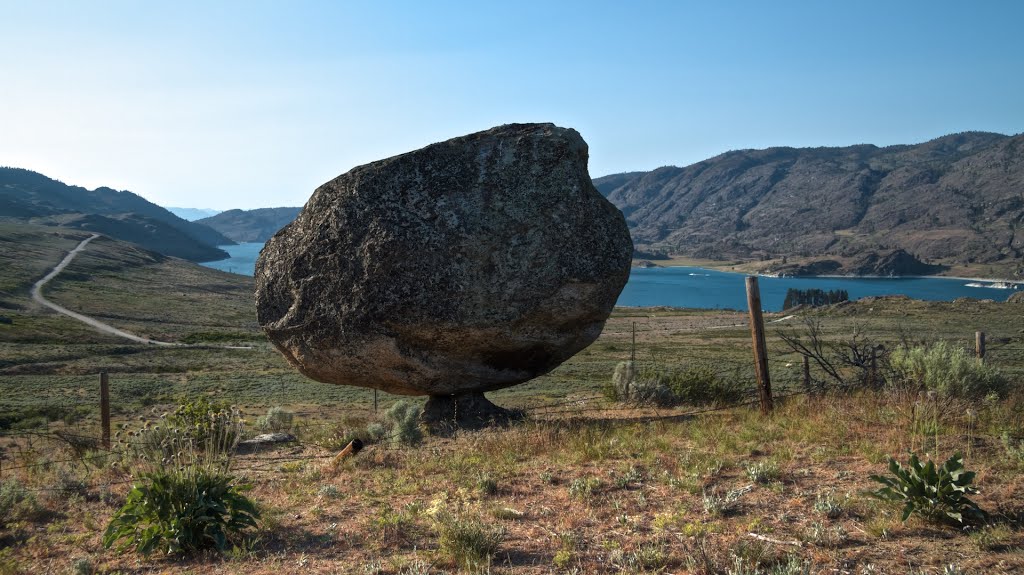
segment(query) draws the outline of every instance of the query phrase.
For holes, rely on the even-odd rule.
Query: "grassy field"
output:
[[[263,338],[253,317],[252,280],[152,254],[118,242],[97,239],[45,292],[55,302],[141,335],[191,345],[166,349],[120,341],[30,303],[27,290],[85,234],[56,235],[42,228],[0,227],[0,239],[30,255],[20,259],[1,249],[3,315],[12,321],[0,326],[0,482],[17,481],[36,502],[35,510],[0,524],[0,573],[443,573],[461,570],[500,573],[796,573],[805,565],[808,573],[942,573],[951,563],[964,573],[1011,573],[1024,571],[1024,394],[1024,305],[979,302],[942,303],[880,298],[784,315],[767,313],[771,375],[778,396],[802,391],[800,360],[781,340],[780,333],[805,333],[805,320],[819,321],[825,342],[849,342],[854,335],[889,348],[943,339],[968,348],[977,329],[988,333],[988,363],[1002,371],[1015,387],[1005,400],[949,401],[898,391],[861,389],[791,396],[768,418],[751,406],[646,407],[609,402],[603,395],[616,365],[634,354],[641,365],[657,371],[703,366],[752,390],[750,339],[745,313],[718,310],[616,308],[598,342],[544,377],[488,396],[498,404],[525,409],[527,419],[510,427],[427,438],[416,448],[380,440],[336,469],[330,461],[347,439],[386,419],[383,412],[398,399],[381,393],[376,413],[371,390],[318,384],[296,374]],[[184,557],[142,556],[103,549],[100,535],[130,487],[133,459],[77,445],[74,438],[98,436],[98,372],[109,371],[115,424],[135,429],[187,400],[202,397],[234,403],[250,423],[275,405],[294,413],[297,442],[270,452],[236,456],[234,470],[263,510],[260,528],[232,552]],[[912,451],[940,460],[961,451],[981,490],[975,501],[991,513],[989,524],[964,530],[915,517],[902,523],[898,508],[865,495],[890,455],[903,459]],[[478,528],[476,543],[488,542],[487,565],[468,570],[461,560],[473,542],[452,536],[458,526]],[[224,343],[248,345],[249,349],[217,348]],[[815,380],[828,378],[814,365]]]

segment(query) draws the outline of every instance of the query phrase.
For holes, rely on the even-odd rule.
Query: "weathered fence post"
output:
[[[802,355],[802,366],[803,384],[806,394],[812,394],[812,389],[810,373],[810,363],[808,355]]]
[[[746,287],[755,362],[755,367],[760,397],[760,406],[762,413],[767,414],[773,409],[773,404],[768,366],[768,362],[760,295],[757,277],[746,277]]]
[[[374,388],[373,393],[373,410],[375,414],[377,413],[378,409],[378,390]]]
[[[631,356],[630,361],[635,361],[636,339],[636,324],[635,320],[632,324],[632,337]]]
[[[981,331],[976,331],[976,355],[979,361],[979,362],[983,362],[986,350],[985,349],[985,332]]]
[[[108,375],[106,371],[100,371],[100,385],[101,431],[102,444],[105,449],[110,449],[111,428],[110,427],[110,404]]]

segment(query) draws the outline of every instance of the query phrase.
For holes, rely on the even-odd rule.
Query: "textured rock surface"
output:
[[[547,124],[508,125],[454,139],[354,169],[317,189],[295,221],[278,232],[265,246],[256,265],[257,318],[272,342],[299,371],[318,381],[367,387],[407,395],[448,395],[487,391],[514,385],[546,373],[591,343],[599,334],[629,274],[632,243],[622,214],[593,188],[587,170],[588,147],[576,131]]]

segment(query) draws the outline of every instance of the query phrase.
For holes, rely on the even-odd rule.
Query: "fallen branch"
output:
[[[790,545],[800,547],[802,546],[802,543],[798,541],[787,541],[775,539],[760,534],[754,533],[748,533],[748,536],[763,541],[775,544],[784,545]]]

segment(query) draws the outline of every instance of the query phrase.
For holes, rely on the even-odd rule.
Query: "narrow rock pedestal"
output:
[[[523,413],[495,405],[480,392],[470,392],[462,394],[442,396],[438,395],[430,396],[423,409],[421,420],[429,429],[432,434],[443,434],[458,429],[478,429],[492,425],[502,425],[522,418]]]

